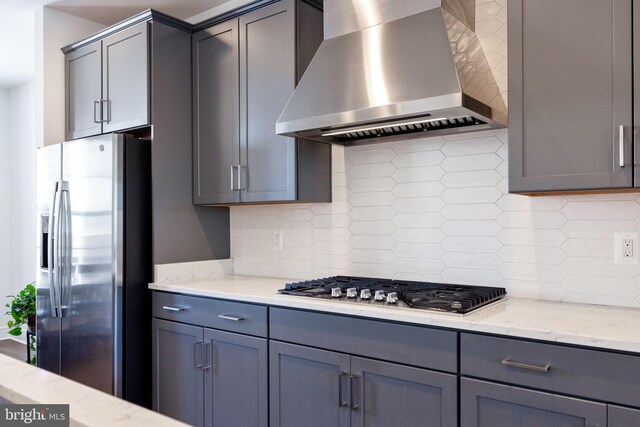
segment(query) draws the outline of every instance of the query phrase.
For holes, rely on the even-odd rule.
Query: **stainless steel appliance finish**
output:
[[[438,134],[457,133],[507,126],[507,109],[505,101],[498,92],[495,80],[474,29],[473,3],[468,0],[441,0],[437,8],[368,27],[366,23],[382,21],[374,17],[381,12],[376,7],[376,1],[365,2],[356,12],[360,14],[363,29],[324,40],[277,122],[275,131],[279,134],[333,143],[350,144],[376,142]]]
[[[38,153],[38,203],[40,230],[40,268],[37,283],[37,314],[38,366],[63,376],[134,402],[148,406],[150,395],[144,384],[150,384],[149,363],[143,356],[148,350],[148,337],[150,312],[147,285],[150,278],[150,143],[124,135],[104,135],[88,139],[76,140],[40,149]]]

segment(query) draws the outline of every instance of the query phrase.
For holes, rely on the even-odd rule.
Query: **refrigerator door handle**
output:
[[[60,193],[59,188],[60,182],[56,182],[54,188],[54,194],[50,214],[48,238],[48,270],[50,294],[50,299],[52,314],[54,318],[58,318],[58,299],[56,283],[59,269],[58,256],[58,241],[59,217]]]
[[[71,282],[71,272],[72,268],[71,257],[71,225],[70,204],[69,185],[67,181],[61,181],[60,190],[61,195],[60,200],[59,237],[58,241],[60,245],[59,263],[60,267],[60,276],[58,292],[58,304],[60,317],[64,317],[65,310],[69,307],[69,302]]]

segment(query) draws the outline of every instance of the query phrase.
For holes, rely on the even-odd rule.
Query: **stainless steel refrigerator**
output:
[[[37,283],[37,366],[144,406],[149,406],[151,378],[150,360],[150,294],[147,287],[151,277],[151,225],[150,142],[121,134],[109,134],[45,147],[38,150],[37,205],[38,212],[39,260]]]

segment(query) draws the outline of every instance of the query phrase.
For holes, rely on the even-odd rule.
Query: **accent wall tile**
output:
[[[439,182],[419,182],[417,183],[404,183],[395,185],[392,192],[397,198],[406,197],[414,198],[417,197],[432,197],[439,196],[446,188]]]
[[[372,148],[374,149],[354,151],[348,157],[349,161],[354,165],[368,164],[375,163],[388,163],[395,157],[396,153],[390,148]]]
[[[497,218],[502,212],[495,204],[467,204],[461,205],[447,205],[439,212],[447,219],[470,219],[474,220],[493,219]]]
[[[444,159],[441,163],[441,167],[448,172],[458,172],[484,170],[493,170],[502,163],[502,159],[496,154],[480,154],[478,155],[474,155],[451,157]]]
[[[445,235],[440,229],[423,228],[399,228],[392,233],[392,237],[398,242],[437,243],[441,242],[444,239]]]
[[[352,167],[347,171],[349,175],[354,178],[364,178],[383,177],[387,177],[392,175],[396,169],[394,165],[390,163],[379,163],[375,164],[368,164],[356,165]]]
[[[597,202],[570,202],[562,208],[561,212],[569,219],[584,220],[631,220],[636,218],[640,213],[640,205],[634,201],[599,201]]]
[[[435,166],[440,164],[446,157],[439,151],[424,151],[422,152],[415,152],[399,154],[396,155],[392,162],[395,167],[400,168],[412,167],[429,166]]]
[[[640,231],[640,225],[634,221],[627,221],[619,220],[615,221],[603,220],[571,220],[564,225],[561,229],[569,238],[612,238],[615,232],[626,231]]]
[[[476,154],[494,153],[502,145],[501,141],[494,137],[492,138],[466,139],[464,140],[450,141],[442,147],[440,151],[447,156],[456,156]]]
[[[392,253],[387,250],[367,249],[353,249],[348,257],[354,262],[361,263],[388,264],[392,257]]]
[[[502,214],[497,218],[497,222],[505,228],[519,228],[542,229],[557,229],[567,222],[567,218],[559,212],[545,211],[539,211],[537,212],[524,213],[522,212],[506,212]]]
[[[368,220],[389,220],[393,218],[396,214],[393,208],[389,206],[378,206],[374,207],[356,207],[352,208],[349,214],[351,218],[355,221]]]
[[[640,307],[640,265],[617,265],[613,261],[613,233],[618,232],[640,232],[640,193],[573,195],[534,197],[508,194],[508,131],[503,129],[351,147],[333,146],[332,203],[235,206],[230,208],[231,248],[235,273],[289,278],[295,280],[343,274],[441,282],[505,286],[511,296],[565,301]],[[498,68],[505,63],[503,57],[505,25],[501,25],[485,35],[499,38],[488,57]],[[284,230],[284,251],[272,251],[273,230]],[[506,76],[495,75],[504,99]]]
[[[399,213],[426,212],[439,212],[446,204],[438,197],[422,197],[420,198],[399,198],[394,200],[392,206],[395,211]]]
[[[396,240],[392,236],[384,235],[353,235],[349,242],[352,248],[361,249],[389,249],[393,248],[396,244]]]
[[[493,270],[463,269],[459,268],[446,268],[441,274],[443,281],[447,283],[451,283],[484,286],[498,286],[502,278]]]
[[[441,179],[445,173],[441,167],[437,166],[430,166],[425,167],[417,167],[396,169],[392,176],[392,177],[397,183],[412,182],[437,181]]]
[[[501,228],[495,221],[483,220],[455,220],[451,221],[446,221],[441,228],[446,235],[453,236],[495,236],[500,232]]]
[[[392,222],[399,228],[404,228],[411,227],[415,228],[419,227],[436,228],[440,227],[445,221],[444,217],[438,213],[398,213],[393,217]]]
[[[445,142],[444,138],[440,137],[431,137],[433,138],[428,138],[405,141],[394,143],[393,147],[392,147],[395,152],[399,154],[416,152],[429,151],[433,151],[438,150],[442,147]]]
[[[443,192],[441,196],[444,202],[449,204],[464,203],[494,203],[501,198],[502,193],[494,187],[480,187],[476,188],[464,188],[448,189]]]
[[[583,239],[575,238],[567,241],[561,245],[562,250],[570,256],[577,256],[586,257],[590,256],[595,257],[611,257],[614,253],[614,239]]]
[[[440,260],[448,267],[457,268],[494,270],[503,262],[497,255],[488,253],[465,253],[447,252]]]
[[[482,237],[460,236],[448,236],[442,240],[441,245],[449,252],[476,252],[495,253],[503,245],[494,237]]]
[[[504,262],[517,263],[548,264],[560,264],[567,258],[567,254],[559,248],[555,247],[520,246],[504,246],[498,251],[498,255]]]
[[[351,180],[349,187],[351,191],[356,192],[368,192],[385,191],[389,191],[393,189],[396,184],[392,178],[388,177],[380,177],[376,178],[371,178],[355,179]]]
[[[396,228],[393,223],[386,221],[354,221],[350,227],[352,234],[357,235],[388,235],[392,233]]]
[[[481,187],[494,186],[503,178],[500,174],[494,170],[488,170],[484,171],[460,172],[450,172],[443,176],[441,181],[447,188],[464,188]]]
[[[392,251],[396,256],[404,258],[420,258],[439,259],[445,254],[445,250],[441,245],[437,244],[413,243],[398,243],[393,247]]]
[[[355,207],[360,206],[390,206],[396,199],[395,195],[390,192],[365,192],[361,193],[353,193],[350,198],[351,205]]]

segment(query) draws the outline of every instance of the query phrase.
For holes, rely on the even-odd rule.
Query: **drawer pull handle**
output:
[[[245,318],[241,316],[239,316],[228,314],[221,314],[217,316],[219,317],[218,318],[227,320],[236,321],[236,322],[244,320]]]
[[[162,306],[163,310],[178,312],[186,310],[187,309],[183,307],[169,306]]]
[[[527,364],[525,363],[512,361],[507,358],[501,361],[502,365],[514,367],[524,369],[536,371],[541,372],[547,372],[550,370],[551,366],[547,364],[543,366]]]

